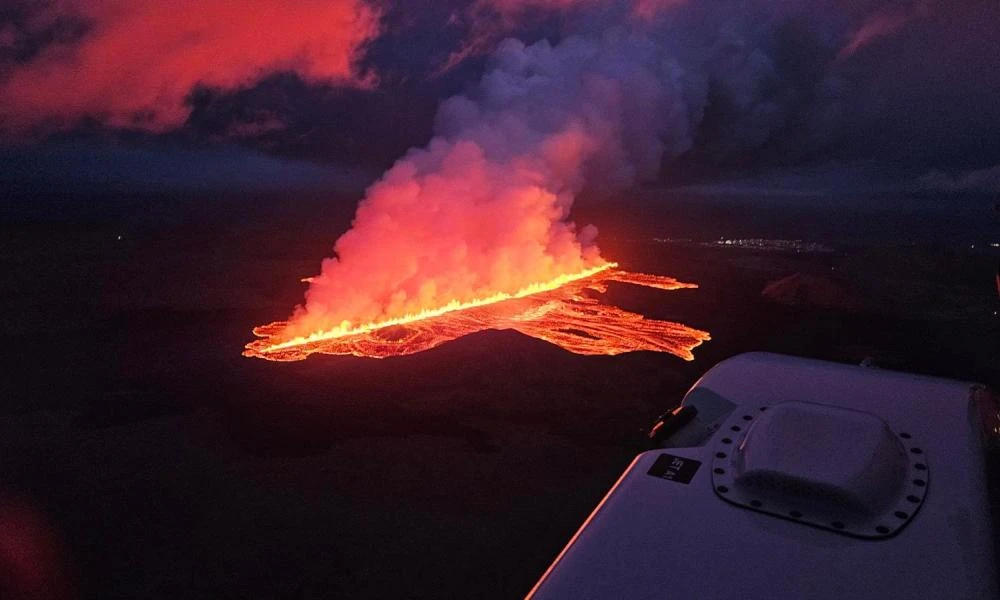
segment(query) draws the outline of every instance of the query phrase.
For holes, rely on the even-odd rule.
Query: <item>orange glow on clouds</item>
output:
[[[73,43],[50,45],[31,61],[16,66],[0,83],[0,122],[3,128],[17,132],[37,126],[68,127],[89,116],[115,127],[137,127],[159,132],[182,124],[189,114],[184,100],[196,85],[230,89],[250,85],[273,73],[292,70],[308,81],[366,86],[373,82],[356,68],[361,49],[379,33],[379,12],[362,0],[258,0],[247,4],[221,0],[173,0],[169,2],[131,2],[124,0],[57,0],[33,18],[34,27],[41,28],[59,18],[73,17],[84,20],[90,27],[81,40]]]

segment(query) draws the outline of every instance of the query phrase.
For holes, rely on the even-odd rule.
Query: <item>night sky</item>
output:
[[[683,89],[699,96],[688,107],[692,138],[674,149],[671,130],[662,132],[668,149],[655,176],[643,178],[666,186],[741,186],[845,192],[868,190],[1000,193],[1000,68],[997,57],[1000,5],[988,0],[714,2],[686,0],[537,0],[415,1],[315,0],[255,3],[252,8],[227,2],[185,2],[140,7],[119,0],[6,2],[0,10],[0,151],[3,185],[19,189],[135,188],[163,190],[312,187],[368,183],[412,147],[423,147],[432,136],[437,108],[447,97],[469,90],[496,60],[490,55],[505,37],[529,43],[606,35],[611,31],[643,33],[674,61]]]

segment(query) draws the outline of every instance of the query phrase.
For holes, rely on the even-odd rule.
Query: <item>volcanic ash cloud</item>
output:
[[[281,338],[290,338],[333,329],[345,329],[501,293],[513,294],[528,286],[604,264],[595,241],[597,232],[593,226],[579,227],[568,218],[574,197],[586,185],[608,190],[624,188],[655,174],[664,152],[679,153],[690,146],[692,120],[685,100],[682,69],[642,35],[613,31],[597,38],[572,37],[555,46],[543,41],[530,46],[508,39],[499,46],[484,77],[469,93],[447,99],[438,112],[435,136],[427,147],[410,151],[367,191],[351,228],[334,244],[335,256],[323,261],[320,275],[313,278],[303,306],[298,307]]]

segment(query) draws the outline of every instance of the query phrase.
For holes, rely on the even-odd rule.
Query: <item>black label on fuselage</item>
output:
[[[692,459],[679,457],[668,454],[661,454],[650,468],[647,473],[652,476],[671,481],[684,484],[688,484],[692,479],[700,466],[702,462]]]

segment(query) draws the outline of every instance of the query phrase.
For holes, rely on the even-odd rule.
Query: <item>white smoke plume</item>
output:
[[[473,90],[445,101],[438,114],[435,137],[426,148],[409,152],[367,191],[351,229],[335,243],[336,256],[325,260],[288,332],[295,335],[338,327],[344,320],[356,325],[503,292],[512,293],[530,284],[581,271],[601,263],[594,227],[577,227],[569,218],[575,195],[588,183],[618,189],[656,175],[664,151],[679,152],[690,146],[693,117],[681,68],[645,35],[615,29],[599,37],[572,37],[555,46],[543,41],[528,47],[514,39],[501,43],[486,74]]]
[[[761,147],[778,128],[797,127],[805,138],[837,109],[838,79],[808,70],[809,64],[793,64],[791,81],[773,55],[789,32],[780,18],[808,18],[808,6],[777,3],[773,9],[743,9],[725,2],[725,15],[711,15],[712,7],[664,1],[663,17],[636,19],[632,4],[619,2],[617,11],[604,8],[595,20],[579,19],[581,34],[567,36],[554,45],[545,40],[529,45],[509,38],[498,45],[480,82],[466,93],[443,102],[437,117],[434,137],[425,148],[410,151],[370,188],[358,209],[352,228],[335,243],[335,256],[325,260],[285,333],[289,337],[369,323],[505,292],[587,269],[602,262],[593,226],[578,227],[569,216],[575,197],[586,186],[615,191],[657,176],[662,159],[691,149],[698,134],[703,145],[711,145],[713,131],[723,143],[719,154]],[[827,46],[816,60],[834,62],[839,46],[850,39],[852,20],[846,19],[836,28],[820,23],[816,35]],[[813,113],[805,115],[795,112],[803,91],[823,90],[830,102],[807,99]],[[607,26],[608,15],[617,15],[616,25]]]

